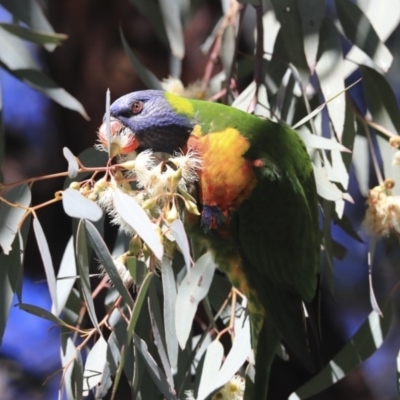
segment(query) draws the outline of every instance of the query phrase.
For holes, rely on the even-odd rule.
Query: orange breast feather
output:
[[[188,147],[194,149],[201,157],[203,161],[203,169],[199,171],[201,204],[211,206],[217,206],[223,211],[227,211],[229,208],[238,206],[248,196],[256,184],[256,180],[253,169],[253,162],[242,157],[249,147],[249,143],[235,128],[228,128],[223,131],[208,134],[203,136],[195,128],[188,142]]]

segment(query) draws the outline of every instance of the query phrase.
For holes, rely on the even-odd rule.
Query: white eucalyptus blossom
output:
[[[244,393],[245,387],[245,379],[239,375],[235,375],[217,392],[213,395],[212,400],[243,400]]]
[[[368,206],[363,224],[366,233],[372,236],[388,236],[392,233],[400,233],[400,196],[393,196],[391,190],[394,184],[392,180],[388,179],[381,185],[374,187],[369,193],[367,201],[367,206]]]
[[[134,136],[129,128],[123,127],[117,132],[112,133],[110,139],[110,144],[115,148],[119,148],[119,151],[116,151],[116,155],[120,153],[122,149],[129,148],[132,144],[134,140]],[[95,148],[100,151],[108,151],[107,146],[104,142],[106,140],[104,132],[99,132],[98,134],[100,143],[95,144]]]
[[[184,396],[184,400],[195,400],[194,394],[192,390],[187,390],[184,392],[185,398]]]
[[[400,152],[398,149],[394,155],[392,159],[392,165],[395,166],[400,166]]]
[[[127,287],[131,286],[133,279],[129,271],[126,267],[125,265],[126,259],[125,255],[122,255],[117,258],[113,260],[114,264],[121,279],[124,285]],[[106,276],[107,274],[105,269],[103,265],[99,265],[99,269],[102,275]],[[111,284],[112,283],[109,279],[109,283]]]
[[[161,85],[164,90],[180,96],[186,98],[202,100],[206,100],[211,97],[213,93],[211,91],[209,87],[205,86],[201,80],[196,81],[190,84],[186,88],[183,84],[179,79],[170,76],[162,81]]]

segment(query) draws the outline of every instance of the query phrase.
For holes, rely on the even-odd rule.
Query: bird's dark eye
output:
[[[134,101],[131,106],[131,110],[133,113],[134,114],[138,114],[142,111],[143,107],[143,102],[141,101]]]

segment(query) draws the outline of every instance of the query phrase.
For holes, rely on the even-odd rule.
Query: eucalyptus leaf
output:
[[[46,18],[41,8],[36,0],[20,0],[16,1],[12,0],[0,0],[0,4],[10,12],[14,17],[23,22],[33,29],[41,32],[45,34],[54,34],[54,31],[50,24]],[[54,50],[56,46],[50,43],[45,45],[46,49],[50,51]]]
[[[308,65],[311,71],[313,71],[315,67],[317,56],[318,47],[320,39],[319,30],[326,12],[326,5],[325,0],[298,0],[298,8],[301,19],[304,41],[304,49]]]
[[[65,249],[57,276],[56,288],[58,311],[57,313],[53,303],[52,307],[52,313],[59,316],[62,311],[63,310],[68,299],[77,277],[77,272],[74,249],[73,236],[71,236],[69,240]]]
[[[149,285],[153,277],[153,273],[148,273],[142,283],[139,290],[132,312],[131,316],[126,333],[125,341],[121,350],[121,355],[120,362],[114,381],[111,397],[112,400],[115,399],[116,392],[117,390],[124,366],[127,355],[134,333],[134,331],[146,297]]]
[[[54,33],[49,33],[37,31],[25,28],[17,24],[11,23],[0,23],[1,27],[10,33],[22,39],[38,44],[43,45],[48,44],[55,45],[49,47],[54,47],[60,45],[63,41],[67,39],[67,35]]]
[[[309,69],[304,50],[304,44],[303,32],[300,15],[296,0],[270,0],[275,11],[276,16],[281,25],[281,30],[287,53],[289,57],[287,61],[292,63],[299,72],[301,80],[302,86],[305,87],[309,79]]]
[[[345,106],[346,106],[344,89],[345,91],[342,47],[339,36],[332,22],[327,18],[325,18],[321,28],[321,35],[318,62],[316,66],[316,72],[320,81],[321,89],[325,99],[327,100],[337,93],[342,93],[327,103],[328,112],[338,138],[341,143],[345,119]]]
[[[27,184],[22,184],[14,187],[1,196],[11,204],[16,205],[12,207],[1,200],[0,205],[0,244],[3,250],[4,254],[8,255],[12,249],[12,245],[19,228],[20,222],[27,211],[26,208],[31,204],[31,192]]]
[[[63,320],[62,320],[52,313],[40,307],[34,305],[22,303],[17,304],[17,306],[21,309],[29,313],[50,321],[60,326],[67,326]]]
[[[372,311],[366,320],[361,326],[352,338],[326,366],[314,377],[289,397],[289,400],[293,400],[306,399],[321,392],[346,376],[355,368],[372,355],[382,344],[389,330],[393,315],[391,300],[387,299],[382,310],[384,316],[382,319],[377,312]]]
[[[85,231],[85,223],[83,219],[79,223],[76,235],[76,253],[77,265],[80,278],[79,282],[82,292],[83,297],[85,301],[88,313],[93,325],[102,337],[102,333],[99,326],[93,301],[89,275],[89,261],[88,256],[87,241]]]
[[[143,358],[148,371],[154,382],[157,386],[160,391],[167,400],[178,400],[172,389],[169,385],[163,372],[157,364],[154,359],[148,351],[147,344],[138,336],[134,333],[134,344],[136,348]]]
[[[191,259],[189,243],[185,229],[183,223],[180,219],[176,219],[178,220],[173,221],[170,227],[171,233],[184,257],[187,270],[189,271],[191,264]]]
[[[333,139],[328,139],[321,136],[314,135],[304,130],[300,130],[302,131],[297,131],[298,134],[302,139],[306,146],[306,147],[310,148],[328,150],[334,150],[336,151],[350,153],[350,150],[345,147]]]
[[[68,177],[72,179],[76,177],[78,173],[79,167],[79,165],[76,159],[76,158],[70,150],[66,147],[64,147],[63,150],[64,157],[65,157],[68,163]]]
[[[367,17],[373,26],[381,41],[385,42],[397,27],[400,21],[400,3],[396,0],[390,0],[386,7],[382,7],[380,2],[374,1],[358,1],[357,5]],[[372,61],[366,54],[366,53],[354,45],[346,55],[345,68],[345,76],[348,77],[358,68],[358,64],[371,65],[371,67],[376,67]]]
[[[6,327],[9,314],[12,304],[14,296],[14,291],[9,277],[10,275],[10,271],[15,267],[17,263],[20,264],[19,255],[19,247],[16,242],[7,256],[2,251],[0,254],[0,266],[1,264],[0,273],[0,304],[3,304],[0,308],[0,347],[2,342],[2,338]],[[14,241],[18,242],[18,237],[16,237]]]
[[[108,159],[107,152],[97,150],[93,147],[89,147],[79,154],[78,158],[85,167],[94,168],[98,167],[99,168],[104,167],[106,164]],[[81,172],[77,175],[77,179],[81,180],[94,173],[92,172]],[[73,180],[69,178],[66,178],[63,187],[67,189]]]
[[[82,195],[78,190],[68,188],[63,191],[62,202],[65,213],[71,217],[79,219],[87,219],[93,221],[98,221],[103,216],[103,212],[99,206],[93,201]]]
[[[173,0],[164,0],[159,2],[160,9],[163,19],[166,32],[173,55],[179,59],[183,59],[185,51],[184,46],[184,41],[182,24],[180,14],[180,2]]]
[[[197,260],[193,268],[186,274],[179,287],[176,301],[175,312],[175,326],[177,338],[181,348],[184,349],[190,333],[193,319],[197,310],[198,304],[207,294],[212,281],[215,269],[215,264],[210,253],[206,253]]]
[[[126,40],[121,28],[120,29],[120,33],[121,39],[124,49],[127,54],[137,73],[141,79],[148,89],[153,89],[162,90],[162,87],[159,81],[153,73],[143,66],[139,60],[130,48]]]
[[[83,383],[83,395],[86,396],[89,394],[89,390],[96,386],[101,380],[105,365],[107,361],[107,351],[108,345],[104,338],[100,336],[90,351],[87,357],[85,364],[83,375],[84,378]]]
[[[163,322],[157,294],[154,284],[154,279],[152,284],[149,289],[148,307],[155,345],[156,345],[157,349],[165,375],[167,381],[169,386],[174,393],[175,390],[174,385],[174,381],[169,360],[167,356],[166,347],[165,335],[163,327]]]
[[[86,220],[85,225],[88,241],[90,245],[94,250],[99,260],[100,261],[115,287],[126,303],[129,307],[133,307],[133,301],[118,272],[113,259],[112,258],[104,241],[94,225],[87,221]]]
[[[154,226],[151,222],[145,211],[141,208],[134,198],[120,191],[114,191],[113,196],[114,204],[117,212],[125,222],[131,226],[146,243],[148,247],[152,250],[155,256],[158,260],[162,259],[164,249]]]
[[[44,266],[46,277],[47,282],[49,289],[50,296],[52,300],[55,313],[57,316],[59,312],[57,300],[56,281],[55,273],[48,243],[41,225],[38,219],[34,217],[33,222],[33,226],[36,239]]]
[[[176,370],[178,361],[178,352],[179,348],[175,328],[175,308],[177,293],[175,278],[172,266],[172,261],[165,255],[162,260],[161,271],[163,290],[163,296],[164,302],[163,306],[164,326],[167,351],[170,364],[173,369]]]
[[[65,351],[64,353],[62,346],[60,350],[61,362],[62,366],[64,369],[64,374],[63,387],[60,384],[59,398],[63,398],[63,389],[65,390],[66,398],[71,399],[75,399],[74,393],[71,380],[73,371],[73,363],[70,362],[75,358],[76,349],[71,337],[67,337]]]
[[[220,341],[216,339],[209,345],[207,349],[203,366],[201,378],[197,398],[197,400],[203,400],[216,389],[220,386],[215,386],[215,378],[218,374],[223,357],[224,353],[224,348]]]
[[[83,372],[84,372],[83,367],[83,362],[81,354],[81,352],[78,347],[75,354],[75,359],[73,367],[73,373],[71,379],[72,386],[74,391],[74,396],[75,400],[81,400],[82,398],[84,384],[83,379],[84,379]]]
[[[373,69],[365,66],[360,66],[363,76],[363,84],[365,93],[365,97],[368,109],[372,116],[373,121],[390,131],[394,134],[400,132],[400,114],[395,94],[386,79],[379,73]]]
[[[387,72],[387,71],[391,65],[393,58],[387,47],[382,42],[368,18],[356,4],[349,0],[335,0],[336,8],[341,25],[348,39],[366,53],[382,71]]]
[[[230,78],[232,66],[234,60],[235,54],[236,42],[236,38],[235,27],[232,25],[228,25],[224,31],[222,37],[221,52],[220,57],[221,55],[221,60],[226,76]]]

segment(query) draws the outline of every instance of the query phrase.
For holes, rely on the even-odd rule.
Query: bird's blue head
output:
[[[172,153],[184,148],[191,132],[194,126],[194,122],[187,116],[178,112],[168,99],[166,92],[154,90],[144,90],[130,93],[117,99],[110,107],[111,125],[111,134],[116,135],[123,130],[125,135],[127,128],[129,135],[132,135],[130,143],[126,150],[122,149],[122,152],[128,152],[134,150],[139,151],[150,149],[156,152],[161,152]],[[99,131],[99,138],[103,144],[107,144],[104,116],[102,125]]]

